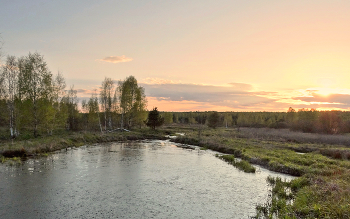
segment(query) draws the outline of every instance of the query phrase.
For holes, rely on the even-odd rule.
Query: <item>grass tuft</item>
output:
[[[254,167],[248,162],[244,160],[238,161],[236,161],[234,155],[220,155],[218,156],[221,160],[222,159],[236,167],[241,170],[247,173],[254,173],[256,172],[256,168]]]

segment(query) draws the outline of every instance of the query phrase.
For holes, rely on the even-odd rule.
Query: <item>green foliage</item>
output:
[[[318,111],[314,109],[301,109],[297,112],[292,108],[290,107],[287,112],[226,112],[218,113],[219,115],[218,121],[215,127],[250,127],[261,128],[265,127],[277,129],[284,129],[288,128],[294,131],[298,131],[316,133],[334,134],[349,133],[350,131],[350,112],[332,111]],[[209,116],[213,112],[173,112],[173,119],[174,123],[189,124],[209,124],[208,121]]]
[[[173,122],[173,113],[171,112],[162,112],[161,114],[164,119],[164,124],[172,124]]]
[[[269,178],[269,182],[272,187],[270,199],[264,204],[257,206],[257,214],[255,218],[347,218],[350,213],[350,207],[349,203],[350,197],[350,161],[346,159],[336,159],[331,156],[338,150],[343,154],[350,149],[345,146],[321,144],[299,143],[282,141],[277,136],[272,139],[267,136],[263,137],[269,132],[260,132],[259,136],[253,135],[246,137],[242,131],[238,132],[234,129],[228,129],[219,128],[215,129],[203,129],[201,142],[197,141],[197,131],[187,130],[185,135],[173,140],[177,142],[202,146],[204,145],[210,149],[226,153],[233,154],[226,156],[230,162],[236,157],[264,167],[271,170],[294,175],[300,177],[288,182],[279,179]],[[325,156],[321,153],[330,153],[330,155]],[[298,153],[295,151],[302,151],[307,153]]]
[[[42,138],[32,138],[24,140],[10,141],[3,142],[0,146],[0,161],[5,161],[9,158],[19,159],[19,157],[23,157],[35,155],[46,155],[47,153],[71,147],[77,147],[88,144],[94,143],[107,142],[120,141],[133,140],[156,139],[164,139],[165,132],[161,131],[157,131],[146,129],[141,129],[143,130],[128,132],[115,132],[111,133],[89,132],[77,132],[65,131]]]
[[[36,138],[39,134],[38,130],[40,125],[44,124],[48,117],[46,113],[46,110],[50,103],[49,99],[51,95],[52,89],[52,75],[48,68],[46,63],[41,55],[37,53],[31,54],[30,52],[29,55],[19,60],[19,64],[18,87],[19,92],[18,97],[21,101],[26,103],[25,111],[28,113],[26,120],[32,128],[34,137],[35,136]]]
[[[104,81],[102,82],[102,86],[100,92],[100,101],[102,109],[104,113],[104,128],[106,132],[107,127],[108,125],[108,129],[112,129],[112,116],[113,110],[117,110],[117,102],[116,91],[114,88],[114,83],[112,79],[106,77]],[[114,97],[113,99],[113,95],[115,95]]]
[[[216,127],[235,127],[253,127],[258,128],[267,127],[277,129],[283,129],[290,128],[291,130],[315,133],[337,134],[350,132],[350,112],[330,111],[318,111],[314,109],[301,109],[297,112],[292,108],[290,107],[287,112],[225,112],[219,113],[218,123]],[[213,112],[173,112],[173,119],[174,123],[189,124],[208,124],[209,115]]]
[[[231,114],[227,113],[225,113],[224,116],[224,123],[226,128],[230,127],[231,125],[232,127],[233,119],[233,118]]]
[[[8,56],[5,65],[1,65],[0,72],[0,139],[15,138],[22,139],[46,135],[51,135],[55,132],[64,129],[75,131],[82,130],[102,130],[102,125],[105,131],[112,130],[117,127],[124,127],[131,128],[137,126],[143,126],[148,114],[147,109],[147,100],[145,94],[144,88],[137,85],[137,81],[132,75],[119,83],[116,89],[114,82],[111,78],[106,78],[102,83],[100,95],[100,104],[98,101],[96,90],[89,101],[83,101],[81,111],[78,107],[79,103],[77,96],[77,92],[72,85],[68,91],[65,90],[66,85],[63,76],[59,73],[55,76],[52,75],[42,55],[38,53],[29,53],[28,55],[20,58],[13,56]],[[27,134],[30,129],[33,134]],[[167,120],[170,123],[172,118]]]
[[[217,156],[220,158],[226,161],[226,162],[233,163],[235,162],[235,158],[234,155],[219,155],[221,156]]]
[[[74,90],[74,86],[73,85],[67,93],[67,95],[62,98],[62,102],[65,106],[65,109],[67,113],[67,126],[68,130],[75,130],[73,131],[79,130],[79,123],[81,115],[79,114],[78,105],[77,90]]]
[[[102,133],[102,126],[100,120],[100,112],[98,100],[96,92],[96,89],[92,94],[87,103],[86,102],[82,104],[83,109],[87,112],[87,125],[86,125],[88,130],[95,131],[100,130]]]
[[[256,169],[248,162],[244,160],[238,161],[236,161],[234,155],[220,155],[218,156],[221,160],[222,159],[236,167],[241,170],[247,173],[255,173]]]
[[[214,128],[218,127],[219,123],[219,119],[220,117],[218,113],[218,112],[215,111],[213,112],[210,114],[209,113],[208,120],[208,127],[216,129]]]
[[[132,127],[136,125],[142,125],[145,118],[146,113],[147,101],[145,94],[144,88],[137,85],[137,81],[134,76],[130,76],[123,81],[119,81],[118,87],[120,106],[122,117],[121,126],[123,127],[124,125],[128,128]]]
[[[147,126],[152,128],[153,129],[154,129],[159,126],[163,125],[164,121],[164,118],[160,116],[160,114],[158,110],[157,111],[157,107],[156,107],[151,111],[149,112],[148,117],[146,123]]]
[[[248,161],[242,160],[238,162],[234,162],[236,163],[234,165],[241,170],[245,171],[243,172],[251,173],[255,173],[256,171],[255,167],[252,166]]]

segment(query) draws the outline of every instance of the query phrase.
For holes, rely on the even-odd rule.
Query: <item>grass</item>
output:
[[[256,169],[248,162],[244,160],[238,161],[236,161],[234,155],[218,155],[219,158],[224,160],[229,163],[241,170],[247,173],[255,173]]]
[[[32,138],[27,140],[5,141],[0,142],[0,156],[6,158],[14,158],[18,157],[22,158],[40,155],[44,155],[57,150],[66,149],[72,147],[77,147],[88,144],[107,142],[118,141],[138,140],[151,139],[165,139],[165,131],[152,130],[148,129],[142,129],[137,131],[127,132],[122,132],[104,133],[102,134],[98,132],[94,133],[90,132],[76,132],[66,133],[58,135],[48,136],[37,138]]]
[[[22,158],[19,157],[7,158],[3,156],[0,156],[0,163],[5,163],[11,165],[9,166],[18,165],[22,164]]]
[[[307,133],[291,131],[287,129],[282,129],[260,128],[239,128],[239,132],[235,133],[236,137],[255,139],[271,140],[276,141],[286,142],[305,143],[319,144],[338,145],[342,145],[350,147],[350,136],[345,134],[341,135],[318,134],[316,133]]]
[[[41,138],[16,141],[2,141],[0,147],[0,156],[1,162],[7,162],[8,157],[16,157],[11,159],[11,164],[17,164],[20,156],[32,156],[38,154],[46,154],[52,151],[72,147],[101,142],[152,139],[164,139],[163,136],[176,133],[185,133],[185,135],[171,140],[180,143],[200,146],[204,149],[210,149],[229,154],[227,160],[236,164],[243,169],[248,167],[252,164],[257,164],[274,171],[299,176],[290,182],[286,182],[278,178],[267,178],[268,183],[272,186],[270,199],[265,204],[257,206],[257,214],[255,218],[350,218],[350,136],[344,135],[326,135],[292,132],[285,130],[241,128],[239,130],[222,128],[212,129],[201,127],[201,133],[198,132],[198,126],[181,126],[172,125],[164,127],[160,130],[153,131],[148,129],[137,130],[130,132],[104,134],[83,132],[51,136]],[[235,161],[235,158],[241,158],[240,162]]]
[[[272,187],[270,199],[265,204],[257,206],[257,214],[255,218],[350,218],[350,151],[348,142],[350,142],[350,136],[342,135],[327,135],[300,133],[291,132],[287,130],[279,130],[240,128],[239,132],[235,129],[230,129],[219,128],[215,129],[202,129],[200,139],[197,130],[187,130],[185,135],[172,140],[181,143],[196,145],[225,153],[235,155],[231,157],[226,157],[230,162],[234,157],[241,158],[242,161],[260,165],[271,170],[296,176],[299,177],[289,182],[285,182],[278,178],[267,180]]]

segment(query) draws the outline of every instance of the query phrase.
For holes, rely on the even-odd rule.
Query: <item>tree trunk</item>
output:
[[[122,113],[121,118],[121,129],[123,129],[123,123],[124,115],[123,117],[124,113]]]
[[[101,132],[102,134],[103,132],[102,127],[100,119],[100,116],[98,112],[98,114],[99,124]]]

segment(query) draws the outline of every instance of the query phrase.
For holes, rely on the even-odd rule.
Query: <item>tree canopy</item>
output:
[[[208,118],[208,126],[212,128],[216,128],[219,124],[219,122],[220,116],[218,112],[215,111],[211,113]]]
[[[153,107],[153,110],[149,112],[148,117],[146,123],[147,126],[152,128],[153,129],[154,129],[159,126],[163,125],[164,121],[164,119],[160,114],[156,106],[154,109]]]
[[[6,130],[6,133],[0,133],[0,137],[3,136],[15,138],[24,135],[37,137],[45,133],[51,135],[54,130],[71,130],[75,131],[79,130],[104,131],[112,130],[118,127],[124,128],[141,127],[144,123],[147,117],[147,101],[144,88],[138,85],[135,77],[129,76],[124,80],[117,83],[111,78],[105,78],[101,85],[100,89],[95,91],[89,100],[83,100],[80,108],[80,102],[77,91],[72,84],[67,91],[65,80],[60,72],[55,76],[50,71],[44,58],[41,54],[35,52],[19,58],[12,56],[8,56],[6,60],[0,67],[0,123],[1,131]]]

